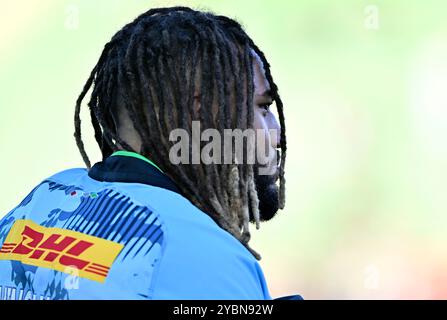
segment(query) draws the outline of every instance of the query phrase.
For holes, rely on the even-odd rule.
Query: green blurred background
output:
[[[287,169],[287,207],[277,218],[254,232],[252,246],[264,255],[261,263],[273,297],[300,293],[307,299],[392,298],[447,298],[447,203],[447,10],[446,0],[404,1],[319,0],[307,1],[278,0],[274,1],[216,1],[78,0],[26,0],[10,1],[2,0],[0,14],[0,134],[1,156],[0,217],[13,208],[35,185],[48,176],[63,169],[84,166],[73,139],[73,113],[75,100],[106,43],[116,31],[139,14],[155,6],[186,5],[227,15],[240,21],[269,60],[285,106],[289,146]],[[87,151],[94,162],[101,160],[90,129],[85,125]]]

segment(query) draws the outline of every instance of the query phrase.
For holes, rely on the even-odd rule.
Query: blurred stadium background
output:
[[[261,263],[273,297],[300,293],[307,299],[408,299],[447,298],[447,169],[447,3],[443,0],[409,1],[362,0],[264,1],[207,0],[197,1],[99,0],[30,0],[4,1],[0,5],[0,137],[1,155],[0,217],[7,213],[41,180],[58,171],[83,165],[72,135],[74,102],[105,44],[116,31],[140,13],[156,6],[185,5],[211,10],[238,19],[267,56],[285,105],[289,147],[287,170],[287,208],[278,217],[253,234],[253,245],[263,256]],[[85,130],[90,157],[95,162],[100,159],[91,131]]]

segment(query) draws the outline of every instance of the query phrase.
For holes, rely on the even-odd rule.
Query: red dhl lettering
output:
[[[80,277],[84,277],[93,280],[103,282],[107,276],[114,260],[121,250],[123,245],[100,238],[69,230],[57,228],[48,228],[40,226],[28,220],[16,220],[0,250],[0,260],[6,259],[20,261],[24,263],[42,267],[46,267],[67,273],[72,273],[74,268]]]

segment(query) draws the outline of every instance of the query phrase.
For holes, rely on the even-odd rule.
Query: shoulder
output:
[[[208,215],[199,209],[183,196],[178,193],[162,188],[140,183],[114,182],[100,182],[89,178],[87,170],[80,168],[74,168],[57,173],[48,179],[56,182],[88,186],[94,185],[97,189],[112,189],[116,192],[127,197],[136,205],[148,208],[155,223],[148,223],[148,228],[141,228],[145,234],[140,234],[139,237],[156,238],[159,248],[148,295],[153,299],[266,299],[270,298],[262,271],[258,262],[252,254],[232,235],[223,229]]]
[[[69,168],[71,169],[66,169],[58,172],[48,177],[46,180],[69,181],[75,178],[82,176],[84,176],[88,174],[88,170],[85,168]]]
[[[253,255],[232,235],[223,229],[205,213],[190,203],[187,199],[176,193],[158,188],[146,189],[146,200],[159,217],[165,234],[161,257],[156,268],[150,295],[154,299],[270,299],[270,297],[260,265]]]

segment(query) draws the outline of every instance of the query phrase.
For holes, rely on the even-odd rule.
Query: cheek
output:
[[[259,149],[261,143],[264,141],[265,145],[264,144],[264,149],[266,152],[269,148],[270,144],[270,138],[271,138],[268,130],[268,126],[265,118],[262,113],[258,111],[254,113],[254,127],[256,135],[257,138],[261,138],[262,140],[257,139],[256,144],[256,145]]]
[[[254,129],[260,129],[265,130],[268,128],[267,125],[266,120],[261,109],[259,108],[255,108],[254,115],[254,124],[253,122]]]

